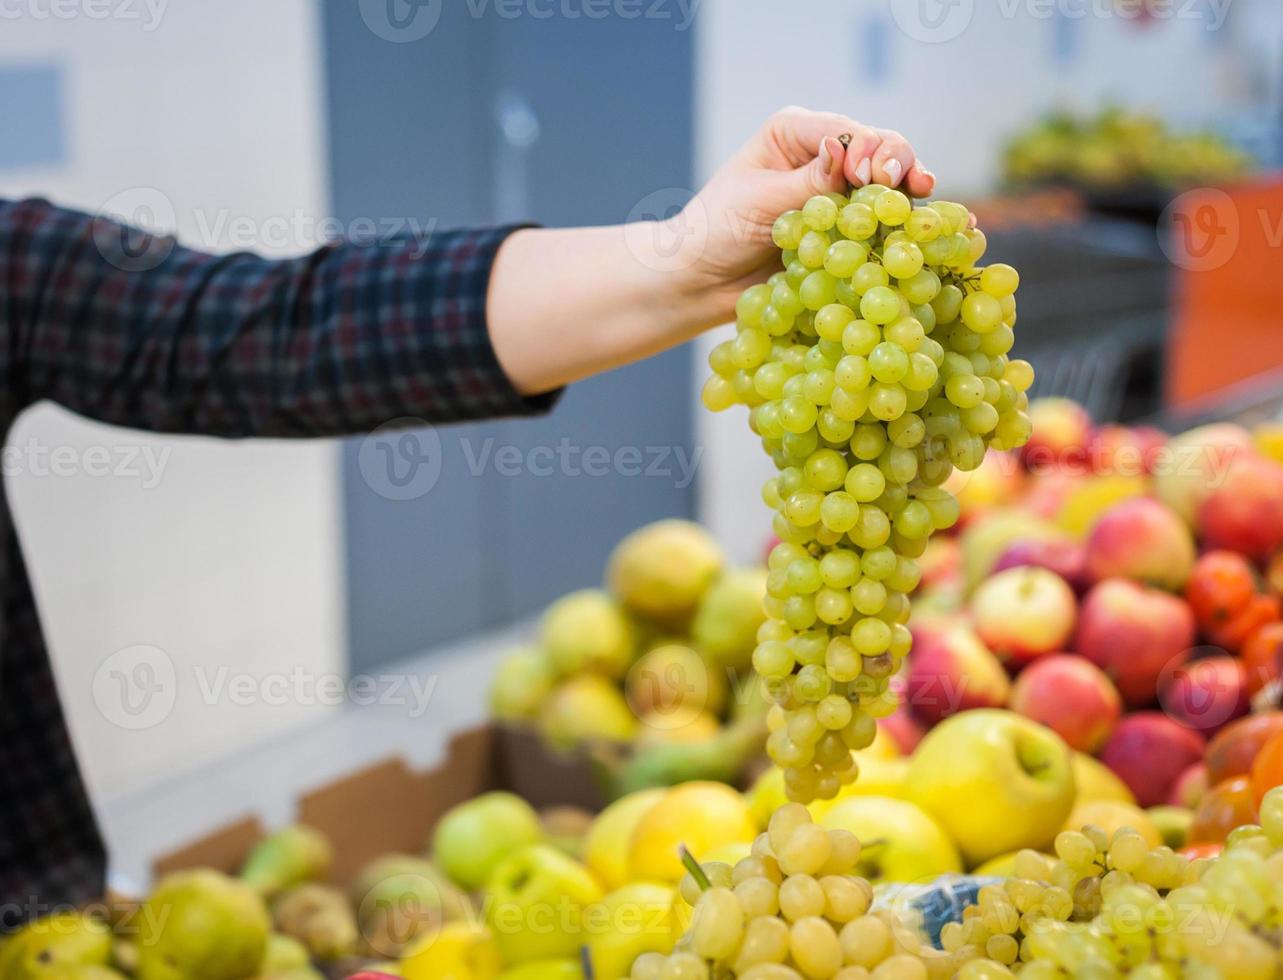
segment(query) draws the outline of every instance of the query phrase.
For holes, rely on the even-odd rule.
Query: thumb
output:
[[[829,136],[822,140],[817,156],[807,164],[787,174],[790,196],[796,199],[795,207],[800,207],[810,197],[835,191],[845,191],[847,187],[844,171],[846,148],[837,138]]]

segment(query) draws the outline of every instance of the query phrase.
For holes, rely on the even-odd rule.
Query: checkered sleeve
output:
[[[217,257],[180,246],[172,238],[147,235],[109,220],[29,200],[0,204],[0,311],[6,324],[12,408],[47,398],[94,419],[132,427],[233,437],[337,435],[362,432],[392,420],[419,419],[431,423],[545,412],[556,402],[556,392],[528,399],[516,391],[496,360],[487,329],[486,301],[490,272],[498,249],[514,228],[454,231],[368,244],[336,242],[298,259],[273,260],[242,253]]]

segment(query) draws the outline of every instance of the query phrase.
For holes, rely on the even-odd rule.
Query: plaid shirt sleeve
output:
[[[0,202],[0,425],[6,430],[24,406],[48,398],[90,417],[125,426],[231,437],[333,435],[357,432],[406,417],[438,422],[539,412],[551,408],[557,393],[524,399],[504,376],[488,340],[485,297],[492,263],[510,228],[460,232],[375,245],[333,244],[297,260],[271,261],[244,254],[216,258],[40,201]],[[0,482],[0,933],[67,903],[86,902],[102,895],[105,854],[66,726],[16,533]]]
[[[60,209],[35,200],[0,204],[0,302],[13,358],[7,370],[17,397],[29,402],[47,398],[95,419],[131,427],[232,437],[337,435],[363,432],[394,419],[414,418],[433,423],[544,412],[556,401],[556,393],[528,399],[515,390],[497,362],[486,327],[486,294],[495,254],[513,228],[455,231],[369,244],[335,243],[297,260],[271,260],[248,254],[213,256],[178,246],[172,238],[148,236],[103,218]]]

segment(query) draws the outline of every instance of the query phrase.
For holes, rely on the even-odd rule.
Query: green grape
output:
[[[876,326],[863,319],[857,319],[845,326],[841,340],[844,352],[858,356],[867,356],[880,341],[882,335]]]
[[[862,296],[860,311],[862,317],[869,322],[879,326],[889,324],[900,315],[902,299],[896,291],[887,285],[878,285],[871,288]]]
[[[823,267],[824,261],[831,243],[829,236],[822,231],[810,230],[803,236],[798,248],[798,257],[801,264],[810,270],[817,270]]]
[[[824,270],[837,279],[850,279],[859,268],[867,261],[868,255],[867,249],[855,241],[843,239],[832,244],[825,257]]]
[[[887,189],[884,193],[878,195],[873,205],[875,213],[881,223],[890,226],[904,225],[912,213],[912,204],[907,196],[898,190]]]
[[[925,331],[920,321],[912,316],[900,318],[885,327],[883,332],[887,341],[896,344],[908,353],[913,353],[919,350],[926,339]]]
[[[988,333],[997,328],[1002,322],[1002,312],[1000,302],[986,292],[976,292],[968,295],[964,300],[961,307],[962,320],[970,329],[980,334]]]
[[[1014,294],[1019,286],[1020,281],[1019,272],[1009,265],[1003,264],[996,264],[986,267],[983,271],[981,277],[981,288],[990,295],[999,299]]]
[[[848,325],[855,319],[855,313],[849,308],[838,303],[834,303],[825,306],[816,313],[815,324],[817,335],[825,340],[841,343]]]
[[[867,263],[859,267],[851,280],[851,285],[856,294],[862,297],[869,291],[874,288],[887,286],[890,281],[889,275],[881,265]]]
[[[907,375],[910,359],[902,347],[889,341],[885,341],[877,345],[869,355],[867,362],[872,375],[876,380],[885,384],[892,384],[900,381]]]
[[[847,355],[840,360],[834,372],[835,382],[843,389],[848,392],[860,392],[867,388],[872,380],[873,374],[870,360],[858,355]]]
[[[878,231],[879,221],[873,209],[863,202],[855,202],[847,206],[840,211],[837,221],[837,227],[839,231],[845,238],[858,242],[866,240],[873,236]]]
[[[779,217],[773,226],[772,237],[774,242],[781,250],[790,251],[796,250],[808,228],[801,211],[788,211]]]
[[[821,232],[827,231],[835,226],[838,214],[838,208],[834,201],[826,196],[820,195],[811,198],[805,205],[802,212],[802,216],[807,227],[813,230]]]
[[[835,302],[836,298],[836,286],[837,280],[827,272],[821,269],[811,273],[801,285],[799,293],[799,297],[806,310],[817,311]]]
[[[922,250],[913,242],[900,242],[885,248],[883,256],[883,264],[890,276],[900,280],[910,280],[923,271],[924,260]]]

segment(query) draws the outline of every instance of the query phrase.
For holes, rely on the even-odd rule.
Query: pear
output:
[[[704,528],[690,521],[671,519],[653,523],[630,534],[617,545],[608,560],[607,581],[611,592],[633,613],[672,628],[680,627],[689,623],[706,591],[721,571],[725,560],[723,550]]]
[[[749,761],[763,751],[766,734],[765,724],[755,719],[734,722],[714,737],[695,743],[665,742],[640,745],[631,758],[615,766],[615,771],[608,775],[613,799],[647,788],[669,786],[692,781],[708,781],[734,784]]]
[[[108,925],[99,919],[75,912],[59,912],[29,923],[11,937],[0,949],[0,976],[5,980],[32,980],[55,968],[105,967],[111,961],[112,939]]]
[[[310,955],[306,946],[294,937],[279,933],[272,933],[269,937],[266,952],[260,967],[261,976],[272,976],[310,967]]]
[[[471,913],[468,898],[431,862],[422,858],[401,854],[391,854],[371,862],[356,877],[349,890],[349,898],[356,909],[361,933],[368,953],[395,960],[422,934],[434,931],[443,923],[461,919]]]
[[[501,662],[493,680],[490,692],[490,708],[494,719],[509,723],[530,721],[537,716],[540,704],[551,691],[555,680],[555,673],[547,656],[541,649],[521,648],[508,653]]]
[[[332,863],[333,849],[329,840],[319,831],[305,825],[298,824],[287,827],[269,836],[254,847],[241,871],[241,878],[267,899],[294,885],[326,878]]]
[[[600,590],[580,590],[555,601],[545,612],[540,623],[540,642],[549,664],[557,676],[566,677],[587,673],[598,674],[613,679],[622,678],[633,660],[636,649],[636,635],[631,621],[615,599]]]
[[[174,873],[162,879],[147,901],[140,917],[138,980],[242,980],[257,975],[267,949],[270,919],[259,893],[245,883],[207,868]]]
[[[326,963],[355,953],[359,936],[357,921],[345,894],[338,888],[312,883],[304,883],[287,890],[277,897],[272,907],[272,917],[277,930],[284,935],[298,940],[315,960]]]

